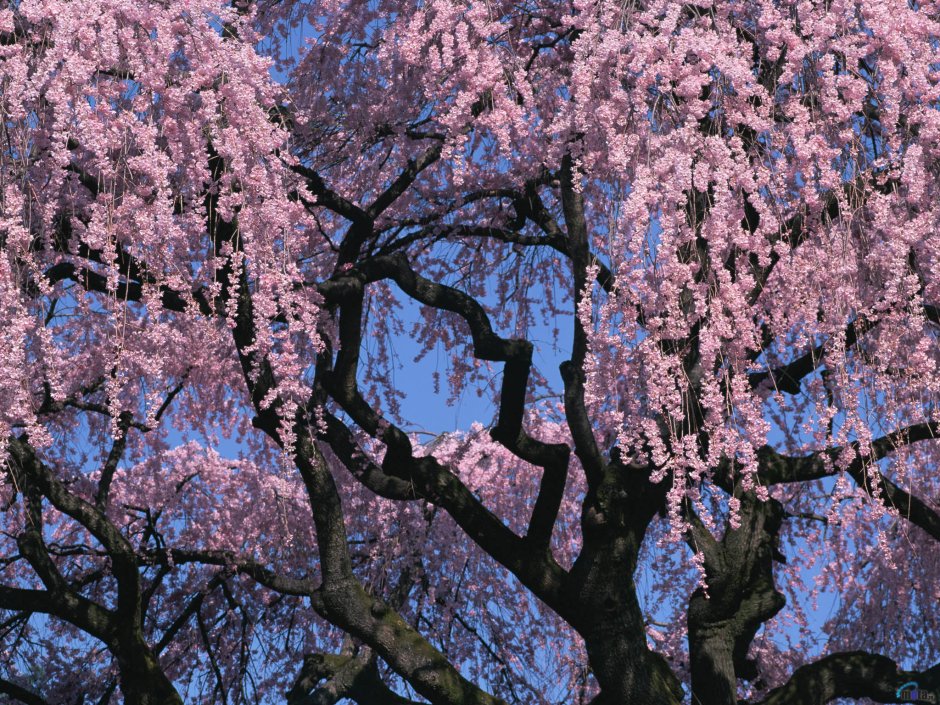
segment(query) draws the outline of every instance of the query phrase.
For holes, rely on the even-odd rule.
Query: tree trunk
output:
[[[183,705],[182,699],[169,679],[164,673],[152,651],[146,646],[138,648],[116,649],[120,678],[120,683],[125,705]]]
[[[680,705],[683,697],[682,688],[666,661],[648,648],[644,619],[636,595],[633,577],[640,540],[632,531],[628,531],[599,542],[591,540],[591,548],[584,551],[572,571],[577,592],[570,598],[576,606],[571,615],[572,621],[585,641],[590,665],[602,691],[591,705]]]

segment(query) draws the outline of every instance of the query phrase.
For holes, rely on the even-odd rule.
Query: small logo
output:
[[[920,689],[916,681],[912,681],[902,685],[896,692],[896,697],[901,700],[931,703],[937,703],[937,697],[935,693]]]

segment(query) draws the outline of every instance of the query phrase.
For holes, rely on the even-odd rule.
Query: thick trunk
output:
[[[751,643],[760,626],[775,615],[785,604],[785,597],[775,589],[773,575],[773,561],[782,558],[777,550],[777,538],[782,518],[782,508],[773,498],[762,502],[751,494],[743,494],[740,514],[741,524],[737,529],[728,527],[719,541],[710,536],[693,516],[693,533],[705,556],[706,579],[709,594],[700,588],[691,595],[688,610],[688,633],[693,701],[699,705],[737,705],[738,678],[751,680],[757,676],[756,666],[747,656]]]
[[[157,659],[146,645],[137,644],[126,650],[117,649],[121,691],[125,705],[183,705],[183,701],[173,685],[160,666]]]
[[[569,576],[565,598],[573,608],[564,615],[584,639],[590,665],[601,690],[591,705],[679,705],[683,700],[684,694],[679,681],[663,657],[649,650],[644,617],[637,598],[634,580],[638,554],[650,520],[662,504],[669,483],[652,484],[639,479],[649,477],[650,467],[633,464],[623,465],[618,454],[612,456],[613,462],[605,467],[599,483],[586,495],[582,517],[584,547]],[[629,477],[632,484],[624,484]]]
[[[586,641],[590,665],[601,688],[600,694],[593,700],[592,705],[681,705],[683,693],[676,678],[663,658],[649,650],[645,641],[623,633],[618,627],[602,631]]]
[[[590,664],[602,691],[592,705],[680,705],[683,693],[678,680],[662,657],[648,649],[645,626],[632,578],[639,541],[631,532],[595,546],[583,554],[574,568],[578,590],[571,598],[576,607],[572,612],[573,622],[584,639]]]
[[[785,598],[773,589],[771,584],[752,584],[736,586],[747,595],[730,611],[723,608],[716,599],[708,599],[701,590],[696,591],[690,600],[689,611],[689,642],[692,690],[698,705],[737,705],[737,684],[739,678],[752,679],[757,675],[755,664],[747,659],[747,651],[759,625],[773,617],[785,604]]]
[[[698,705],[737,705],[737,676],[734,660],[734,648],[735,636],[730,624],[705,627],[691,627],[689,636],[690,652],[691,686]],[[697,591],[690,601],[689,616],[690,625],[705,621],[710,610],[707,604],[708,600],[701,591]]]

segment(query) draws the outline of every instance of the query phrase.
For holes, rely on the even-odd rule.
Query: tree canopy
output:
[[[940,697],[940,345],[940,6],[926,0],[420,0],[99,0],[0,0],[0,699],[31,705],[226,703],[433,705],[807,705],[832,702],[936,702]],[[486,411],[471,425],[428,432],[413,415],[435,392],[452,404],[479,396]]]

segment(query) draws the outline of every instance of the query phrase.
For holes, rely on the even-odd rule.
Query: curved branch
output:
[[[534,552],[530,541],[518,536],[484,506],[458,478],[432,456],[415,458],[410,440],[398,427],[379,416],[363,398],[357,387],[356,376],[361,335],[362,298],[360,294],[348,298],[341,306],[340,335],[341,347],[334,370],[325,381],[326,388],[356,423],[372,436],[381,439],[388,448],[382,466],[385,473],[412,483],[415,493],[444,508],[472,539],[512,572],[541,598],[550,604],[558,602],[560,579],[564,572],[547,550]],[[475,356],[480,359],[505,361],[499,418],[491,436],[523,459],[545,468],[550,478],[542,481],[545,492],[533,527],[539,540],[546,548],[563,490],[569,450],[566,445],[542,443],[526,435],[522,429],[526,387],[531,361],[532,344],[523,340],[506,340],[496,335],[483,308],[473,299],[459,290],[432,282],[415,273],[401,255],[368,260],[361,266],[367,282],[390,278],[410,296],[419,302],[459,314],[470,327]]]
[[[406,167],[392,183],[375,200],[366,210],[367,215],[374,220],[395,202],[416,179],[421,172],[437,161],[441,154],[443,145],[440,141],[429,148],[416,159],[409,159]]]
[[[768,380],[775,389],[790,394],[799,394],[801,381],[813,373],[822,363],[827,341],[813,348],[790,362],[775,368],[749,374],[748,381],[751,388],[755,389]],[[880,321],[857,319],[848,324],[845,330],[845,348],[847,349],[857,344],[860,338],[875,328]],[[922,310],[927,321],[940,325],[940,307],[924,304]]]
[[[597,486],[606,467],[593,432],[593,426],[587,411],[584,396],[584,386],[585,380],[584,365],[588,351],[588,340],[579,313],[587,288],[587,269],[595,261],[590,252],[589,236],[583,196],[578,180],[580,176],[569,153],[563,158],[561,174],[561,199],[568,235],[567,239],[574,277],[572,294],[575,304],[574,327],[570,360],[561,364],[560,369],[564,384],[564,404],[568,426],[574,440],[575,452],[581,462],[589,485]]]
[[[87,291],[111,295],[112,291],[108,287],[107,277],[87,267],[79,267],[71,262],[61,262],[46,269],[44,275],[51,285],[66,280],[73,281]],[[187,307],[187,301],[182,294],[166,285],[160,284],[158,288],[163,309],[176,312],[184,312]],[[117,282],[113,293],[119,300],[138,302],[143,299],[143,289],[142,284],[127,278]],[[212,315],[213,307],[206,297],[202,288],[190,293],[192,301],[204,315]]]
[[[34,692],[5,679],[0,678],[0,694],[4,694],[26,705],[50,705],[50,703]]]
[[[763,383],[769,380],[774,389],[791,394],[799,394],[802,380],[813,373],[822,363],[827,343],[822,343],[789,363],[761,372],[748,374],[748,381],[751,388],[755,389]],[[845,332],[845,345],[846,349],[855,345],[859,338],[875,326],[877,322],[856,320],[848,325]]]
[[[369,216],[363,209],[344,198],[328,187],[322,177],[315,170],[300,164],[296,164],[289,166],[295,173],[304,178],[309,191],[316,196],[318,204],[354,223],[367,223],[371,220]]]
[[[47,497],[57,509],[80,523],[105,547],[112,562],[112,571],[120,584],[118,610],[128,610],[128,614],[134,614],[139,597],[139,575],[133,549],[128,541],[100,510],[69,491],[39,459],[29,444],[14,436],[9,443],[11,455],[19,471],[30,483],[34,483],[41,493]]]
[[[502,701],[492,696],[465,679],[451,663],[393,609],[367,592],[352,571],[342,502],[334,480],[319,449],[310,434],[312,425],[299,410],[293,425],[297,438],[293,454],[295,464],[305,485],[316,533],[322,583],[316,590],[307,593],[315,610],[328,621],[371,646],[390,666],[419,692],[433,702],[445,705],[500,705]],[[237,305],[233,338],[242,365],[244,381],[256,412],[255,425],[263,430],[277,443],[281,443],[279,409],[284,407],[279,399],[269,406],[264,400],[276,383],[269,361],[252,350],[256,337],[251,292],[243,269],[235,294]],[[252,570],[266,579],[272,579],[272,574],[260,566],[251,566]],[[234,234],[232,224],[219,224],[223,231]]]
[[[305,655],[303,667],[287,697],[287,705],[331,705],[346,697],[362,705],[419,705],[418,703],[395,693],[383,682],[379,674],[374,653],[364,646],[355,655],[311,654]]]
[[[901,447],[918,442],[937,439],[940,426],[939,422],[925,422],[906,427],[871,441],[869,455],[864,457],[859,456],[859,445],[856,441],[849,446],[856,452],[856,457],[848,467],[847,472],[857,484],[875,495],[876,488],[881,490],[876,496],[887,508],[895,510],[909,521],[922,529],[936,540],[940,541],[940,514],[920,499],[902,488],[884,475],[875,464]],[[840,471],[835,461],[846,449],[842,447],[832,448],[805,456],[784,456],[769,446],[763,446],[758,452],[760,467],[757,475],[763,484],[774,484],[809,481],[837,475]]]
[[[98,508],[70,492],[38,457],[26,440],[14,437],[9,440],[10,468],[19,478],[27,497],[27,505],[32,514],[28,528],[18,537],[17,544],[48,589],[44,592],[0,588],[0,604],[24,599],[42,604],[38,610],[55,615],[104,642],[117,661],[122,689],[127,703],[135,705],[153,702],[181,705],[182,701],[144,638],[141,588],[137,557],[131,544]],[[48,498],[56,509],[75,520],[94,536],[106,550],[117,585],[116,610],[109,610],[77,593],[67,582],[51,559],[43,543],[40,516],[39,493]]]
[[[343,464],[357,480],[374,493],[384,498],[401,501],[414,500],[419,498],[414,485],[405,480],[385,473],[382,468],[372,462],[356,442],[350,429],[333,414],[324,410],[323,415],[327,428],[318,434],[320,440],[326,442]]]
[[[940,663],[923,672],[901,671],[896,663],[889,658],[860,651],[833,654],[797,669],[786,684],[770,692],[766,698],[751,705],[822,705],[838,698],[867,698],[879,703],[940,702]],[[905,688],[918,690],[920,697],[914,699]]]

